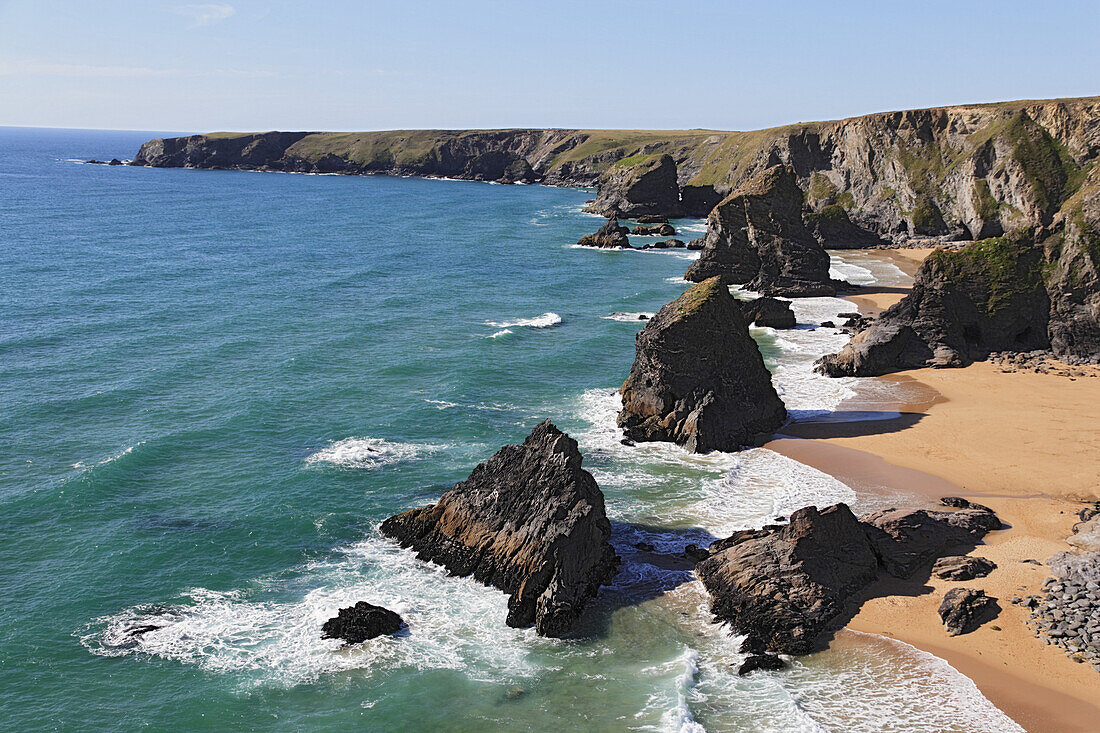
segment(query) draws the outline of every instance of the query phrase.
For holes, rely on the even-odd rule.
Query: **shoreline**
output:
[[[1007,525],[969,553],[992,560],[998,567],[989,576],[969,581],[880,581],[872,593],[895,593],[868,599],[846,628],[894,638],[941,658],[970,679],[990,701],[1028,731],[1093,731],[1100,716],[1100,678],[1090,665],[1075,663],[1061,650],[1039,640],[1025,624],[1027,609],[1009,603],[1009,598],[1038,592],[1049,570],[1026,560],[1041,561],[1062,550],[1083,500],[1100,498],[1100,439],[1084,406],[1100,403],[1100,379],[1072,379],[1052,374],[1006,373],[991,363],[979,362],[961,369],[921,369],[874,379],[891,383],[896,400],[870,399],[860,393],[841,404],[836,412],[852,412],[853,421],[809,420],[788,425],[766,447],[826,473],[851,486],[865,503],[935,507],[943,495],[963,496],[990,506]],[[953,587],[980,588],[1000,600],[999,617],[968,634],[950,638],[943,629],[936,610],[945,591]],[[865,313],[876,314],[904,297],[904,288],[882,288],[874,292],[843,297]],[[892,253],[891,260],[911,277],[930,250],[873,250]],[[892,413],[860,421],[858,412]]]

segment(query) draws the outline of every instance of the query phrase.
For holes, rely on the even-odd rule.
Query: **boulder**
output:
[[[758,326],[779,329],[791,329],[796,327],[796,320],[789,301],[781,300],[765,296],[746,303],[741,304],[745,318],[750,324],[754,323]]]
[[[808,507],[794,511],[788,524],[727,546],[696,565],[696,572],[713,598],[711,610],[720,619],[729,622],[737,632],[750,637],[749,647],[778,653],[803,654],[812,651],[819,636],[838,615],[851,597],[878,578],[878,558],[860,522],[845,504],[820,509]]]
[[[107,165],[112,166],[118,166],[123,165],[122,161],[117,158],[112,158],[107,164]]]
[[[385,608],[360,600],[355,605],[339,609],[338,614],[324,623],[322,627],[322,639],[341,639],[351,644],[357,644],[381,635],[394,634],[404,626],[404,622],[398,614]]]
[[[954,496],[940,497],[940,502],[942,505],[958,509],[974,509],[986,512],[992,512],[992,510],[984,505],[972,502],[962,497]]]
[[[668,218],[666,215],[656,214],[652,214],[648,215],[642,215],[637,217],[636,220],[638,224],[660,224],[668,222]]]
[[[769,168],[745,182],[713,209],[708,218],[707,230],[701,255],[689,268],[684,277],[696,283],[717,275],[730,283],[745,284],[764,295],[783,295],[791,297],[835,295],[836,289],[829,275],[830,258],[802,221],[803,193],[790,166],[778,165]]]
[[[647,156],[640,161],[631,165],[623,164],[636,158],[627,159],[614,163],[599,179],[597,199],[587,208],[590,212],[606,215],[617,211],[620,216],[629,217],[652,215],[677,216],[681,210],[677,177],[677,167],[673,158],[668,154]]]
[[[969,510],[951,513],[922,510],[888,510],[857,519],[845,504],[824,508],[806,507],[793,513],[787,525],[769,525],[759,529],[741,530],[710,545],[710,556],[697,563],[695,571],[712,597],[711,610],[719,620],[728,621],[736,632],[747,636],[741,651],[804,654],[813,651],[821,635],[836,624],[873,582],[886,576],[908,578],[938,555],[958,546],[973,547],[989,527],[1000,526],[994,514]]]
[[[966,588],[953,588],[946,593],[938,609],[939,615],[949,636],[954,636],[970,632],[982,624],[996,616],[999,611],[997,599],[986,595],[983,590]]]
[[[555,637],[570,632],[584,607],[616,573],[619,560],[610,544],[611,528],[605,512],[604,498],[592,476],[581,468],[582,457],[575,441],[545,420],[521,444],[503,447],[433,505],[405,512],[383,521],[380,531],[417,552],[421,559],[442,565],[455,575],[472,576],[509,594],[507,625],[514,627],[534,626],[538,635]]]
[[[1029,351],[1048,347],[1047,322],[1051,305],[1043,286],[1040,251],[1025,242],[1001,238],[973,243],[957,251],[936,250],[922,263],[911,292],[881,315],[869,328],[857,334],[840,352],[821,358],[816,370],[830,376],[875,376],[909,368],[962,366],[987,358],[992,351]]]
[[[675,227],[667,223],[662,224],[648,225],[636,225],[630,233],[636,235],[656,235],[670,237],[676,234]]]
[[[686,249],[694,251],[699,251],[704,248],[705,238],[697,238],[689,241],[686,245]]]
[[[959,555],[942,557],[933,564],[932,574],[941,579],[956,581],[966,581],[981,577],[985,577],[997,567],[995,563],[984,558]]]
[[[696,453],[713,450],[734,451],[745,445],[758,445],[768,438],[786,419],[786,410],[775,389],[758,347],[750,335],[740,309],[719,277],[691,286],[676,300],[664,306],[636,336],[636,357],[629,375],[621,388],[623,407],[617,420],[627,436],[636,441],[673,441]]]
[[[577,242],[580,246],[615,249],[631,249],[627,235],[627,228],[619,225],[618,220],[612,217],[607,220],[595,234],[586,235]]]
[[[1000,521],[993,512],[969,509],[948,512],[919,509],[912,510],[888,509],[861,516],[861,521],[867,528],[868,534],[885,569],[896,577],[909,577],[917,570],[948,551],[962,547],[972,547],[989,531],[1002,528]]]

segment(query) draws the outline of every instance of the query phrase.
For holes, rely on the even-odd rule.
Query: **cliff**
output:
[[[147,141],[132,164],[162,167],[226,168],[359,174],[378,173],[601,187],[600,209],[631,210],[629,180],[634,166],[652,166],[668,155],[674,164],[680,195],[679,210],[688,215],[705,216],[718,201],[759,172],[778,164],[789,165],[796,174],[810,213],[827,212],[829,222],[841,222],[841,232],[852,231],[839,215],[841,209],[858,231],[899,240],[910,236],[976,239],[995,236],[1019,227],[1049,227],[1064,202],[1075,194],[1100,150],[1100,97],[958,106],[873,114],[838,121],[803,123],[750,132],[589,130],[571,129],[526,130],[220,133]],[[673,205],[664,191],[665,172],[655,200]]]

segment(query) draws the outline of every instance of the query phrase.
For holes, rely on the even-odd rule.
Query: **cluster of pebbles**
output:
[[[1028,622],[1039,637],[1047,643],[1062,647],[1075,661],[1091,663],[1100,672],[1100,583],[1093,581],[1081,582],[1069,579],[1049,578],[1044,582],[1044,594],[1029,596],[1023,599],[1013,598],[1011,602],[1021,604],[1031,609]]]
[[[1074,535],[1066,539],[1068,544],[1085,552],[1062,552],[1047,560],[1054,576],[1044,581],[1043,593],[1022,598],[1012,598],[1011,602],[1029,608],[1028,623],[1039,637],[1047,643],[1061,647],[1076,661],[1090,664],[1100,672],[1100,552],[1097,544],[1100,539],[1100,504],[1081,512],[1082,521],[1074,527]]]
[[[1100,367],[1072,357],[1060,359],[1048,350],[1036,350],[1027,352],[1018,352],[1004,351],[991,353],[989,357],[990,362],[1001,367],[1001,372],[1031,372],[1064,376],[1072,378],[1100,376]]]

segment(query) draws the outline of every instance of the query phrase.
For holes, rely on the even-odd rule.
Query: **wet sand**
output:
[[[893,403],[857,397],[844,403],[831,417],[791,425],[767,447],[830,474],[850,485],[865,505],[936,506],[941,496],[959,495],[994,508],[1008,528],[990,534],[971,554],[991,559],[998,567],[988,577],[970,581],[885,581],[870,595],[896,593],[868,599],[847,627],[893,637],[941,657],[972,679],[989,699],[1029,731],[1100,731],[1100,674],[1088,665],[1074,662],[1060,650],[1039,641],[1025,624],[1026,612],[1008,599],[1038,592],[1048,569],[1023,560],[1040,560],[1067,549],[1065,542],[1083,501],[1100,499],[1100,432],[1096,426],[1095,406],[1100,405],[1100,377],[1078,378],[1027,372],[1006,373],[986,362],[961,369],[922,369],[884,378],[904,397]],[[1000,616],[972,633],[947,637],[936,611],[944,593],[952,587],[980,588],[1000,600]],[[849,297],[864,312],[877,312],[903,297],[891,291]],[[886,250],[899,265],[914,268],[929,250]]]

